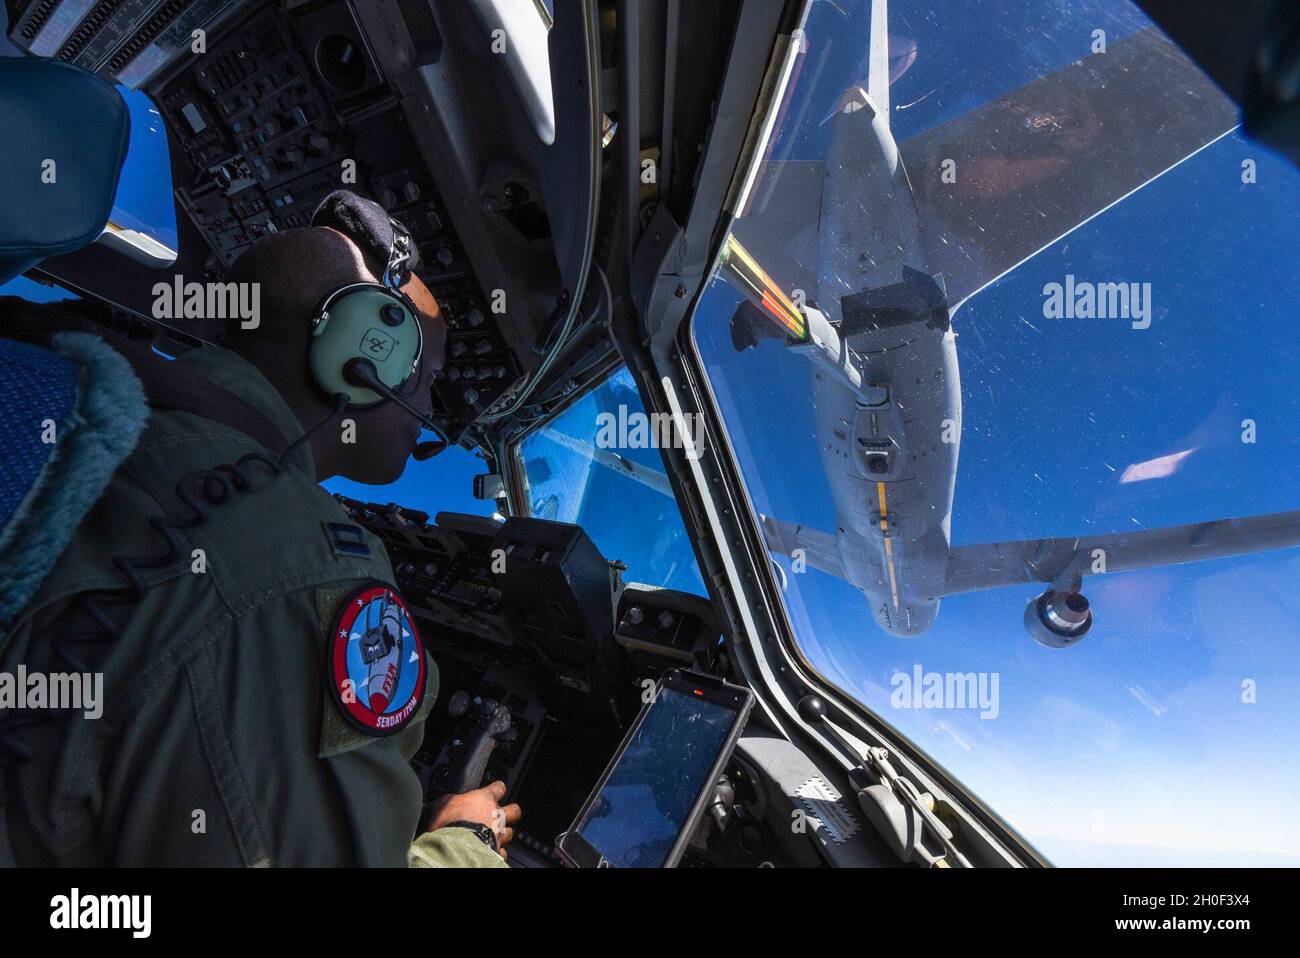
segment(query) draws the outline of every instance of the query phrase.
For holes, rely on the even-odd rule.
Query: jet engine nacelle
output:
[[[1080,592],[1063,592],[1050,589],[1029,601],[1024,616],[1025,628],[1033,639],[1041,645],[1051,648],[1064,648],[1076,643],[1091,629],[1092,615],[1087,598]]]

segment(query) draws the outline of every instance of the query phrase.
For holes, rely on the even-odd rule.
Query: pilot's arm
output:
[[[176,660],[172,669],[160,663],[131,684],[119,704],[117,720],[124,723],[106,782],[102,820],[115,864],[287,866],[503,866],[495,844],[484,841],[472,819],[492,823],[501,819],[497,801],[466,801],[479,793],[455,797],[456,825],[444,817],[439,828],[412,841],[421,812],[421,787],[408,761],[420,745],[434,695],[427,693],[398,731],[385,735],[367,734],[344,720],[323,676],[322,633],[336,625],[338,604],[352,599],[362,584],[309,588],[259,601],[222,628],[202,629],[192,640],[174,645]]]
[[[513,833],[513,825],[521,817],[518,804],[500,805],[507,789],[503,782],[495,781],[487,786],[464,794],[445,796],[434,803],[429,829],[411,846],[409,859],[411,867],[480,867],[489,864],[482,855],[482,848],[489,848],[498,857],[490,864],[504,868],[506,855],[505,848]],[[467,836],[473,836],[478,847],[467,844]]]

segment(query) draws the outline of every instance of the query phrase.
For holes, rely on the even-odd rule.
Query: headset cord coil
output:
[[[247,453],[234,463],[192,472],[176,481],[175,494],[190,514],[177,518],[167,515],[151,517],[147,522],[167,543],[167,551],[158,557],[118,555],[111,562],[127,582],[124,588],[89,590],[78,594],[74,601],[93,622],[94,629],[66,632],[52,638],[49,643],[57,663],[67,666],[73,672],[83,673],[89,671],[76,646],[97,645],[118,641],[126,623],[115,621],[106,607],[134,605],[144,598],[150,586],[139,573],[167,567],[181,558],[185,543],[180,533],[205,523],[210,515],[209,508],[224,505],[237,493],[245,494],[255,490],[250,467],[261,465],[274,478],[282,473],[290,456],[322,429],[341,416],[348,406],[347,396],[339,395],[331,413],[289,445],[277,459],[260,452]],[[0,719],[0,769],[31,759],[33,751],[15,734],[64,710],[54,708],[31,709]],[[53,628],[53,624],[39,635],[33,645],[38,645]]]

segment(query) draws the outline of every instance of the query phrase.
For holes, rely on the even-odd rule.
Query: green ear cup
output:
[[[382,383],[396,390],[412,375],[422,351],[422,330],[409,302],[388,288],[377,284],[360,283],[340,288],[327,298],[313,327],[309,361],[315,380],[328,395],[347,394],[354,406],[367,406],[383,400],[373,390],[349,384],[344,377],[344,366],[358,356],[372,362]]]

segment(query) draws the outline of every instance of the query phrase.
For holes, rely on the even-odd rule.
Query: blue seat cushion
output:
[[[7,425],[0,433],[0,529],[7,525],[53,455],[58,431],[71,425],[70,418],[76,403],[79,365],[53,351],[11,340],[0,340],[0,407],[6,411]]]

